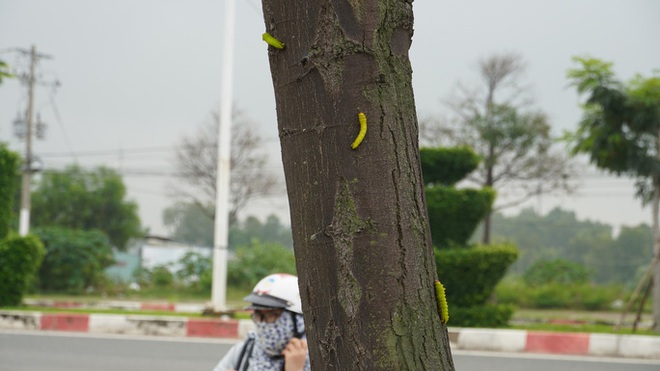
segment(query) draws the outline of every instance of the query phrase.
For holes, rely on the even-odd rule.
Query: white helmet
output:
[[[282,308],[298,314],[302,314],[302,307],[298,285],[298,278],[294,275],[279,273],[281,274],[272,274],[264,278],[257,283],[250,295],[242,299],[253,304],[246,309]]]

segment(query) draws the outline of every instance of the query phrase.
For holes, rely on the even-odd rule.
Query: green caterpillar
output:
[[[438,309],[440,313],[441,321],[444,325],[448,322],[449,316],[448,304],[446,298],[445,291],[444,287],[439,280],[435,280],[435,288],[436,296],[438,304]]]
[[[262,35],[262,39],[267,43],[275,48],[279,49],[283,49],[285,47],[285,43],[282,42],[272,36],[267,32],[266,32]]]

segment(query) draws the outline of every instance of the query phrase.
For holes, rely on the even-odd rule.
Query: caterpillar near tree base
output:
[[[356,149],[360,144],[363,140],[366,134],[367,128],[367,121],[366,116],[364,113],[360,112],[358,115],[359,125],[360,123],[360,129],[358,135],[355,139],[351,146],[352,149]]]
[[[262,35],[262,39],[268,44],[272,46],[277,49],[282,49],[285,47],[285,43],[282,42],[272,36],[267,32],[266,32]]]
[[[444,325],[448,322],[449,316],[448,304],[446,298],[445,291],[444,287],[439,280],[435,280],[435,291],[438,305],[438,309],[440,313],[441,321]]]

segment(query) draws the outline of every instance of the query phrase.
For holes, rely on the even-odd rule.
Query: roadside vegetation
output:
[[[637,323],[637,333],[659,334],[647,331],[655,298],[647,300],[644,294],[628,307],[633,292],[647,270],[653,238],[652,228],[645,224],[614,229],[611,225],[576,218],[575,213],[556,208],[543,215],[530,208],[508,217],[498,211],[539,195],[573,190],[573,161],[554,152],[547,115],[506,96],[517,97],[519,91],[508,91],[509,82],[517,82],[525,65],[519,55],[496,55],[479,62],[481,82],[488,83],[485,97],[460,88],[449,120],[422,123],[423,148],[421,158],[429,220],[439,278],[445,287],[451,315],[450,326],[503,327],[558,331],[612,332],[624,308],[629,308],[621,333],[629,333],[631,323]],[[136,256],[148,233],[141,224],[136,203],[128,199],[122,175],[110,168],[85,169],[75,163],[62,170],[45,171],[33,181],[30,235],[17,236],[20,155],[0,145],[0,309],[124,313],[128,311],[20,305],[24,300],[91,303],[108,300],[207,303],[211,295],[212,269],[211,255],[191,250],[178,260],[158,265],[137,264],[138,268],[122,276],[108,272],[121,265],[119,254]],[[259,279],[273,272],[296,273],[291,229],[271,215],[263,221],[253,216],[239,219],[244,206],[251,200],[277,192],[279,183],[265,171],[266,155],[259,151],[261,140],[244,122],[232,147],[232,169],[242,169],[232,176],[232,208],[230,218],[227,304],[241,317],[242,299]],[[210,121],[179,144],[176,169],[185,181],[177,187],[174,202],[162,215],[172,241],[188,246],[212,246],[215,182],[217,114]],[[655,125],[624,126],[616,120],[601,120],[610,116],[609,95],[597,94],[588,98],[584,120],[576,132],[563,138],[574,145],[573,153],[589,153],[600,167],[618,174],[638,174],[638,193],[646,203],[658,185],[650,182],[655,158],[647,155],[657,142]],[[626,115],[616,115],[640,124],[657,117],[658,78],[635,78],[625,92],[621,93],[607,62],[577,58],[582,67],[569,71],[569,78],[581,93],[604,90],[627,105]],[[617,124],[614,142],[589,129],[599,122]],[[498,202],[498,192],[512,188],[524,189],[515,203]],[[631,147],[639,158],[630,159],[612,155]],[[606,77],[607,86],[594,85],[593,76]],[[0,79],[11,77],[1,72],[6,67],[0,60]],[[201,316],[200,313],[167,313],[171,315]],[[653,203],[660,203],[657,191]]]
[[[556,208],[546,215],[538,215],[532,210],[525,210],[516,216],[507,217],[498,213],[493,214],[491,235],[494,242],[503,246],[514,245],[520,254],[502,280],[495,276],[483,278],[486,290],[476,293],[481,303],[498,308],[511,308],[511,315],[503,320],[502,327],[557,331],[584,331],[611,332],[645,265],[646,255],[652,239],[649,226],[623,227],[616,236],[610,226],[576,219],[575,214]],[[212,268],[211,258],[192,251],[176,262],[136,270],[129,280],[120,280],[106,274],[106,269],[116,263],[109,240],[102,231],[43,226],[34,230],[34,234],[43,242],[46,253],[43,263],[35,276],[23,278],[24,298],[39,301],[94,303],[109,300],[144,301],[179,303],[206,303],[210,300]],[[273,215],[264,221],[251,217],[235,222],[230,230],[230,248],[232,258],[228,265],[228,306],[237,309],[236,316],[244,316],[242,299],[260,277],[275,271],[295,273],[291,231]],[[473,251],[482,232],[478,229],[460,233],[474,236],[470,243],[437,230],[434,235],[440,245],[447,246],[437,252],[453,259],[466,254],[482,254],[479,249]],[[5,302],[2,309],[107,313],[163,314],[201,317],[201,313],[176,313],[161,311],[100,310],[85,308],[51,308],[47,306],[22,306]],[[465,326],[456,320],[461,309],[453,292],[447,269],[439,269],[439,275],[447,287],[451,316],[450,326]],[[642,321],[637,333],[646,333],[643,320],[649,316],[651,305],[648,301],[644,306]],[[212,223],[195,233],[213,234]],[[428,189],[438,193],[437,185],[443,182],[438,178]],[[440,150],[444,156],[458,156],[458,152]],[[627,325],[633,320],[635,313],[629,313],[626,319]],[[445,186],[443,192],[456,193],[451,187]],[[183,225],[178,225],[179,233],[186,235]],[[621,333],[630,333],[630,326],[622,328]],[[124,250],[131,250],[128,243]]]

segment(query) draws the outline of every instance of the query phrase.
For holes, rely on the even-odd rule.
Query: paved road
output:
[[[115,335],[96,336],[89,334],[76,334],[61,332],[25,332],[7,332],[0,330],[0,371],[26,371],[30,370],[67,371],[139,371],[178,371],[211,370],[232,343],[203,339],[151,337],[134,337]]]
[[[618,358],[601,358],[581,356],[565,356],[534,354],[511,353],[478,352],[456,351],[454,355],[454,361],[457,371],[481,371],[485,370],[506,371],[621,371],[660,371],[660,361],[626,359]]]
[[[15,331],[0,330],[0,371],[36,371],[40,370],[57,371],[108,371],[112,370],[137,371],[153,370],[164,371],[176,371],[211,370],[232,343],[224,340],[180,338],[148,337],[134,337],[114,335],[99,335],[36,331]],[[564,357],[522,354],[510,354],[456,351],[453,355],[457,371],[529,371],[574,371],[660,371],[660,361],[629,360],[608,358],[578,357]]]

